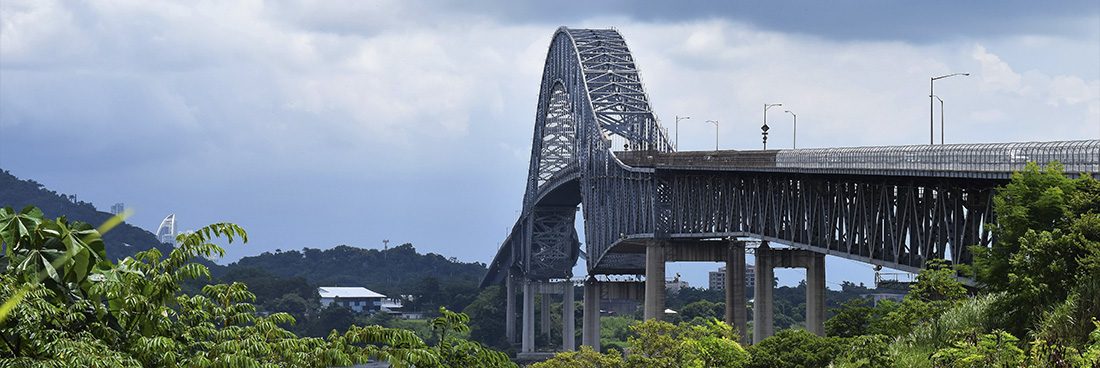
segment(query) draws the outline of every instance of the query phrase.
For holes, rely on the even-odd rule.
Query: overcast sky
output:
[[[829,1],[693,2],[584,1],[564,2],[474,1],[470,2],[392,1],[42,1],[0,0],[0,167],[106,209],[117,201],[137,210],[130,222],[153,231],[162,217],[174,212],[182,230],[224,220],[240,224],[250,232],[251,244],[230,248],[227,260],[275,249],[326,248],[341,244],[381,248],[383,238],[465,260],[488,262],[520,210],[542,67],[551,36],[558,26],[617,28],[631,46],[657,116],[669,127],[675,115],[692,116],[680,126],[681,150],[711,149],[715,139],[710,119],[720,120],[720,146],[731,149],[759,148],[762,103],[781,103],[799,115],[799,147],[924,144],[928,141],[928,78],[965,71],[972,75],[937,81],[935,93],[944,99],[947,143],[1100,139],[1100,2]],[[871,282],[870,267],[829,257],[829,287],[845,279]],[[791,146],[791,116],[772,109],[771,148]],[[668,267],[698,286],[717,264]],[[783,284],[798,283],[802,271],[780,272]]]

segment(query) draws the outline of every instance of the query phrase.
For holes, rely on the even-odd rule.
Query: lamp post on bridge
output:
[[[945,144],[944,143],[944,101],[937,95],[932,95],[935,99],[939,101],[941,105],[941,145]]]
[[[679,143],[678,134],[678,124],[680,120],[689,120],[691,116],[687,116],[683,117],[677,115],[676,117],[675,115],[675,143],[674,147],[677,152],[678,150],[678,141]]]
[[[969,76],[969,73],[954,73],[935,77],[930,78],[930,91],[929,95],[930,103],[930,145],[934,144],[934,103],[933,96],[935,96],[934,91],[934,83],[936,80],[943,79],[956,76]],[[942,112],[942,105],[941,107],[941,114]],[[942,116],[941,119],[942,122]]]
[[[763,113],[763,124],[761,128],[762,132],[763,144],[763,149],[766,150],[767,144],[767,132],[769,128],[767,124],[767,112],[769,108],[778,106],[782,106],[782,103],[778,103],[770,104],[765,103]]]
[[[719,121],[717,120],[707,120],[706,122],[714,124],[716,128],[716,132],[715,143],[716,141],[715,151],[719,151],[719,140],[718,142],[719,136]]]
[[[785,110],[785,113],[790,113],[793,117],[793,124],[792,145],[792,149],[796,149],[797,147],[797,115],[793,112],[790,110]]]

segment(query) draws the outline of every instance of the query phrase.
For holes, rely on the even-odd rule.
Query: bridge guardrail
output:
[[[888,172],[949,172],[1006,174],[1023,169],[1028,162],[1047,163],[1057,161],[1064,165],[1066,173],[1100,173],[1100,140],[1080,140],[1074,141],[973,144],[850,147],[763,151],[712,151],[661,153],[646,151],[615,152],[625,164],[651,167],[702,168],[761,169],[767,171],[787,171],[783,169],[813,172],[845,171]]]

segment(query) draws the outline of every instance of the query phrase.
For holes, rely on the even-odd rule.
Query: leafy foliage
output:
[[[749,348],[751,358],[747,367],[793,367],[826,367],[838,356],[843,352],[845,347],[842,339],[833,337],[820,337],[804,330],[787,329],[765,339]]]
[[[1084,343],[1091,328],[1087,321],[1100,315],[1100,238],[1100,182],[1086,175],[1078,179],[1069,179],[1062,174],[1063,166],[1053,162],[1044,170],[1030,163],[1025,170],[1014,174],[1011,182],[999,191],[994,200],[994,209],[998,216],[998,224],[992,229],[997,240],[992,248],[975,248],[975,266],[978,278],[989,290],[1007,292],[1007,297],[997,305],[997,314],[1004,316],[1001,327],[1019,336],[1032,332],[1045,339],[1079,346]]]
[[[865,368],[884,367],[895,366],[896,358],[888,347],[893,342],[890,337],[883,335],[862,335],[848,340],[848,351],[844,352],[835,362],[836,368]]]
[[[550,360],[532,365],[536,368],[606,368],[693,367],[743,367],[749,358],[748,354],[737,342],[738,337],[729,326],[712,318],[703,325],[686,323],[676,324],[662,321],[650,320],[636,324],[631,327],[634,334],[628,338],[628,348],[631,353],[624,360],[618,351],[613,349],[603,354],[593,351],[588,347],[582,347],[580,351],[560,353]]]
[[[602,354],[593,350],[587,346],[581,346],[580,350],[572,352],[562,352],[545,361],[532,364],[530,368],[623,368],[627,367],[622,357],[617,350],[606,354]]]
[[[965,368],[1004,367],[1017,366],[1023,361],[1024,353],[1016,345],[1020,340],[1005,331],[995,331],[994,333],[981,335],[958,341],[951,347],[939,350],[932,357],[935,366]]]
[[[300,338],[283,328],[296,320],[287,313],[275,313],[264,316],[256,314],[255,297],[243,283],[206,285],[198,295],[181,294],[181,281],[210,276],[208,268],[191,260],[225,254],[223,249],[211,242],[216,239],[247,241],[247,232],[232,223],[214,224],[177,238],[179,246],[166,256],[155,248],[135,254],[115,264],[106,259],[98,231],[83,223],[70,223],[63,218],[48,220],[31,207],[19,212],[6,208],[0,211],[0,233],[4,246],[4,264],[9,265],[0,276],[0,299],[17,301],[0,324],[0,366],[173,367],[177,366],[310,367],[344,366],[375,360],[387,361],[396,367],[452,367],[478,362],[484,366],[512,366],[505,356],[471,342],[448,336],[448,332],[466,330],[467,316],[441,309],[442,317],[433,324],[442,336],[438,345],[430,346],[411,331],[373,326],[352,326],[343,334],[334,331],[324,338]]]

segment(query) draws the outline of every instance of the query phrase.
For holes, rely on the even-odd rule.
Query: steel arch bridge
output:
[[[1050,142],[896,146],[754,151],[675,152],[649,104],[635,61],[621,35],[614,29],[562,29],[556,31],[547,54],[539,96],[523,210],[493,260],[482,286],[502,282],[509,276],[535,281],[570,278],[581,249],[575,223],[578,206],[583,209],[586,265],[589,274],[645,274],[645,246],[651,243],[735,237],[750,237],[779,242],[818,253],[830,254],[906,271],[918,271],[929,258],[944,258],[960,264],[970,262],[969,246],[990,244],[988,224],[995,221],[991,205],[993,192],[1028,162],[1061,161],[1069,174],[1100,172],[1100,140]]]

